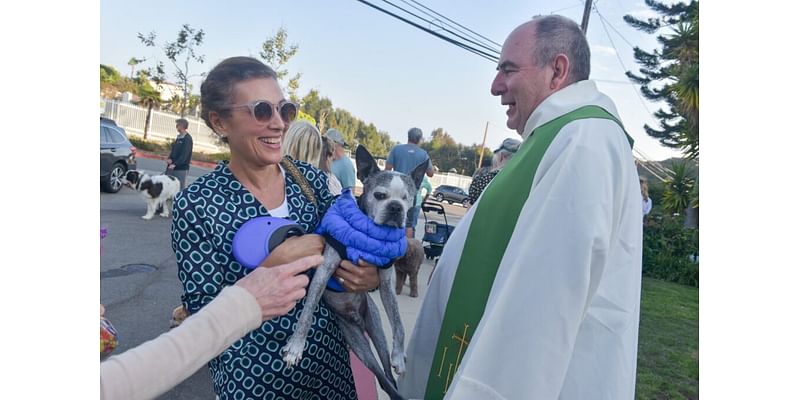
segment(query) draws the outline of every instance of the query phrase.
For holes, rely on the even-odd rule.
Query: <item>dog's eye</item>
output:
[[[375,191],[374,196],[377,200],[383,200],[387,197],[385,193],[377,192],[376,193]]]

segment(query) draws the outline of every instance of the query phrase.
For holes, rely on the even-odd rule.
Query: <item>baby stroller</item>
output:
[[[424,247],[424,252],[427,259],[434,259],[434,266],[427,282],[429,282],[438,261],[438,258],[441,254],[444,246],[452,233],[454,226],[448,224],[445,210],[443,205],[434,203],[424,202],[421,208],[425,219],[424,234],[422,240]],[[433,212],[444,216],[444,223],[442,223],[428,219],[428,212]]]

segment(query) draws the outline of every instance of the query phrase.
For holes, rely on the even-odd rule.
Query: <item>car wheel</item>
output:
[[[436,195],[436,200],[439,202],[443,202],[444,198],[442,194],[441,193]]]
[[[462,202],[462,206],[465,208],[468,208],[470,204],[469,200],[468,199],[464,199]]]
[[[126,172],[126,168],[123,164],[117,163],[113,167],[107,179],[102,183],[102,187],[105,192],[112,193],[117,193],[121,189],[122,185],[122,178]]]

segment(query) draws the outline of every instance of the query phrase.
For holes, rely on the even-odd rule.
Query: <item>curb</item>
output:
[[[153,153],[152,153],[137,149],[136,152],[136,157],[139,158],[153,159],[162,160],[166,160],[168,157]],[[194,160],[189,163],[193,166],[211,169],[213,169],[218,165],[215,163],[206,162],[200,161],[194,161]]]

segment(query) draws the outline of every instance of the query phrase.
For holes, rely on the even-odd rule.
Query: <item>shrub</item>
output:
[[[146,141],[139,137],[134,136],[130,136],[129,139],[132,144],[139,150],[158,154],[166,157],[170,154],[171,148],[175,141],[174,139],[168,139],[164,142]],[[192,157],[192,161],[200,161],[214,163],[223,160],[230,160],[230,152],[225,152],[210,154],[198,152],[193,152]]]
[[[204,153],[200,153],[194,152],[191,160],[215,163],[222,160],[230,160],[230,152],[215,153],[211,154]]]
[[[169,153],[171,147],[171,143],[164,143],[152,141],[146,141],[139,137],[133,136],[129,136],[129,141],[138,149],[144,151],[157,153],[161,153],[165,152]]]
[[[654,212],[647,216],[644,228],[643,259],[643,275],[685,285],[699,287],[699,264],[696,257],[699,253],[699,229],[684,228],[684,216],[664,215]]]

